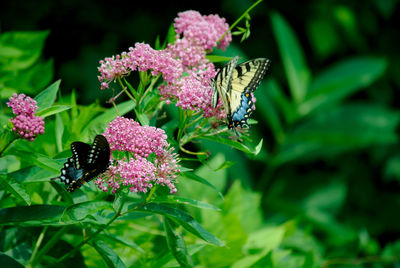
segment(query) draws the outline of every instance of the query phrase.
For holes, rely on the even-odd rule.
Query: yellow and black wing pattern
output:
[[[251,93],[257,88],[265,75],[270,63],[269,59],[263,58],[259,58],[247,61],[238,65],[237,64],[239,57],[236,56],[218,72],[211,84],[213,91],[212,106],[216,107],[220,97],[227,115],[228,127],[230,129],[238,127],[248,126],[247,121],[253,110],[252,108],[253,104]]]

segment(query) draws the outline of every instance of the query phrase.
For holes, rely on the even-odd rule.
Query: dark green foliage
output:
[[[130,22],[104,35],[108,47],[99,47],[98,40],[90,44],[73,43],[82,51],[68,62],[61,62],[64,58],[49,52],[45,45],[54,46],[54,40],[47,44],[46,37],[59,36],[58,31],[16,32],[0,32],[0,93],[2,101],[0,120],[0,151],[13,139],[8,122],[12,111],[4,104],[13,92],[25,93],[38,100],[38,114],[46,119],[46,132],[32,143],[22,140],[12,143],[0,156],[0,267],[44,267],[50,265],[61,267],[338,267],[400,267],[400,165],[398,89],[400,85],[400,59],[398,30],[393,22],[398,13],[397,0],[357,2],[307,1],[300,3],[293,1],[264,1],[235,31],[246,39],[242,44],[239,36],[226,51],[215,51],[206,57],[217,64],[237,55],[247,58],[266,57],[272,60],[271,70],[255,93],[257,100],[249,137],[244,137],[242,143],[229,139],[229,135],[203,136],[198,143],[184,145],[210,152],[193,159],[182,153],[182,171],[176,196],[157,188],[151,195],[103,194],[90,182],[71,196],[59,183],[50,180],[58,175],[64,159],[69,157],[69,144],[74,140],[88,141],[106,127],[117,115],[114,108],[93,101],[99,97],[99,86],[95,72],[99,58],[121,52],[116,47],[132,46],[135,42],[144,40],[161,49],[174,40],[175,34],[170,22],[177,12],[197,8],[190,6],[173,8],[173,14],[166,20],[169,9],[165,8],[162,15],[136,8],[120,18]],[[169,137],[185,136],[178,132],[184,115],[171,106],[166,108],[168,123],[147,118],[146,113],[157,105],[157,95],[148,94],[145,107],[137,107],[129,101],[119,101],[117,107],[119,115],[134,113],[142,124],[159,124]],[[231,24],[253,3],[244,1],[213,1],[212,5],[223,9],[216,12]],[[92,24],[103,25],[111,19],[98,12]],[[144,90],[149,78],[147,73],[140,73],[139,93]],[[58,61],[55,83],[53,60],[42,57],[43,49]],[[114,97],[110,92],[102,92],[102,99]],[[125,41],[107,41],[117,36]],[[65,84],[79,89],[63,88]],[[209,8],[200,13],[209,14]],[[125,81],[131,91],[133,87]]]

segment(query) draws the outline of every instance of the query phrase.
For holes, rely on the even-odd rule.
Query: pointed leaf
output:
[[[15,155],[19,157],[24,161],[29,163],[46,169],[52,171],[59,172],[62,166],[62,164],[53,159],[52,159],[47,156],[41,154],[29,152],[30,151],[17,150],[13,150],[13,155]]]
[[[304,53],[293,30],[284,18],[278,13],[274,12],[271,16],[273,29],[286,75],[288,79],[290,90],[293,98],[296,103],[301,103],[306,95],[307,90],[311,76],[310,71],[306,64]]]
[[[168,217],[164,217],[164,225],[166,234],[167,242],[168,247],[181,267],[193,267],[193,262],[187,250],[185,242],[182,236],[175,231],[173,227],[175,225],[173,221],[171,221]]]
[[[59,114],[56,114],[55,127],[55,135],[57,151],[59,152],[63,151],[63,144],[62,139],[64,132],[64,126],[62,118]]]
[[[224,198],[222,193],[213,185],[205,179],[191,172],[183,172],[185,173],[181,173],[181,177],[182,176],[192,180],[196,181],[209,187],[213,189],[221,198],[222,199]]]
[[[72,205],[66,209],[64,214],[69,216],[71,220],[77,221],[81,221],[90,215],[104,209],[108,209],[112,210],[112,204],[108,202],[104,201],[87,201],[89,202],[84,202]]]
[[[243,152],[253,154],[253,151],[249,148],[243,144],[237,141],[232,140],[225,138],[224,138],[217,136],[203,136],[200,138],[213,141],[227,145],[228,145],[236,149],[243,151]]]
[[[37,101],[38,108],[37,113],[38,113],[44,109],[49,107],[52,106],[56,98],[57,92],[59,88],[61,80],[58,80],[38,94],[34,99]]]
[[[305,102],[300,105],[299,112],[304,115],[317,108],[331,104],[340,100],[371,84],[379,77],[383,74],[386,66],[386,62],[383,58],[369,57],[358,57],[356,58],[348,59],[338,63],[323,72],[315,78],[310,86],[310,91],[306,98]]]
[[[121,268],[126,267],[126,266],[118,255],[104,242],[100,240],[97,240],[91,243],[91,244],[101,256],[105,262],[108,268],[109,267],[116,267]]]
[[[117,105],[118,113],[116,112],[114,108],[111,108],[101,114],[89,122],[83,130],[82,133],[83,136],[89,136],[89,134],[93,133],[97,134],[102,133],[105,129],[108,123],[112,121],[115,117],[124,115],[125,114],[134,108],[134,106],[131,101],[127,101]]]
[[[57,114],[63,111],[71,109],[71,106],[67,105],[56,105],[42,109],[34,115],[44,118],[45,118],[54,114]]]
[[[19,200],[25,202],[26,205],[31,205],[31,200],[29,195],[23,185],[22,185],[16,181],[11,177],[7,177],[6,175],[0,174],[0,184],[5,190],[9,192],[15,197]]]
[[[7,255],[2,252],[0,252],[0,262],[2,266],[2,267],[13,268],[23,268],[26,267],[13,258]]]
[[[59,221],[64,211],[65,207],[61,206],[51,205],[34,205],[30,206],[23,206],[0,209],[0,225],[12,225],[31,226],[54,225],[61,225],[60,221]]]
[[[0,70],[11,70],[13,71],[28,68],[38,60],[42,52],[43,47],[46,39],[50,31],[23,32],[21,31],[16,31],[12,32],[6,32],[0,34]]]
[[[154,203],[149,203],[145,205],[138,208],[137,211],[151,212],[166,216],[173,220],[184,228],[188,231],[202,239],[212,244],[223,247],[224,243],[210,233],[205,229],[186,212],[182,210],[171,207],[165,205]]]
[[[195,200],[188,198],[171,195],[167,195],[169,196],[159,196],[151,200],[152,202],[161,203],[179,204],[192,206],[204,209],[208,209],[218,211],[222,210],[210,204],[201,201]]]

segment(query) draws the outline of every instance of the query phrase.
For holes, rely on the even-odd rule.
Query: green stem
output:
[[[149,193],[150,194],[146,197],[145,201],[144,201],[132,208],[122,213],[119,214],[122,216],[136,210],[138,208],[142,206],[143,206],[148,203],[158,187],[158,185],[157,185],[153,187]]]
[[[36,242],[34,249],[28,264],[27,267],[34,267],[33,264],[34,259],[36,258],[36,254],[38,253],[38,250],[44,238],[46,232],[48,228],[48,226],[45,226],[39,236],[37,241]]]
[[[183,135],[183,131],[184,131],[187,119],[186,113],[181,109],[179,107],[179,126],[177,138],[177,140],[179,143]]]
[[[84,245],[92,240],[99,234],[111,225],[116,219],[122,215],[121,212],[122,209],[124,204],[124,200],[123,200],[120,205],[118,209],[113,216],[105,225],[101,227],[95,232],[90,235],[86,238],[81,241],[78,245],[74,247],[74,249],[69,252],[68,253],[63,255],[60,259],[58,259],[56,263],[55,263],[50,266],[53,266],[59,263],[72,256]]]
[[[258,0],[258,1],[248,8],[230,27],[229,30],[224,33],[217,42],[218,44],[226,35],[227,34],[244,18],[253,8],[263,1],[264,0]]]
[[[139,101],[139,104],[142,103],[145,97],[148,93],[149,92],[151,91],[154,85],[157,81],[161,75],[162,74],[158,74],[155,78],[154,80],[153,78],[150,84],[144,93],[141,97]]]
[[[188,154],[193,155],[207,155],[207,152],[193,152],[188,150],[184,148],[182,144],[179,145],[180,150]]]
[[[200,115],[200,116],[191,122],[187,124],[186,123],[185,129],[189,128],[191,126],[200,120],[203,119],[203,115]]]
[[[135,99],[130,93],[127,89],[127,87],[123,84],[121,79],[118,77],[118,80],[120,85],[124,91],[133,102],[136,103],[136,100]]]
[[[71,226],[67,226],[59,229],[55,234],[51,236],[50,240],[43,246],[41,250],[37,253],[35,257],[31,257],[30,265],[33,267],[35,267],[37,263],[40,263],[41,258],[50,250],[52,249],[54,245],[58,242],[60,238],[66,231]]]
[[[2,154],[9,146],[10,145],[12,145],[10,144],[18,138],[16,137],[14,137],[14,138],[10,140],[0,152],[0,158]]]

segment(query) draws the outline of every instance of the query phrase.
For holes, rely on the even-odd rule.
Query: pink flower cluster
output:
[[[181,77],[183,70],[181,64],[169,55],[171,54],[164,50],[155,50],[147,44],[141,43],[136,43],[134,48],[130,47],[128,52],[124,52],[120,55],[114,56],[100,61],[100,67],[98,67],[100,74],[98,78],[101,83],[101,89],[109,88],[109,83],[119,77],[127,75],[132,71],[138,70],[139,71],[144,71],[151,70],[151,74],[155,76],[161,73],[165,81],[173,82]]]
[[[202,16],[199,12],[190,10],[184,12],[178,13],[178,17],[175,20],[174,26],[175,30],[178,34],[183,34],[184,38],[191,40],[195,44],[202,47],[206,50],[211,50],[218,45],[218,47],[223,49],[227,47],[231,41],[232,37],[229,31],[229,26],[224,18],[220,18],[218,15],[214,15]],[[221,40],[219,45],[217,42],[225,33],[227,33]]]
[[[38,107],[36,101],[29,97],[24,94],[13,94],[13,96],[9,98],[8,107],[12,108],[13,113],[17,115],[16,117],[10,119],[13,125],[14,126],[12,130],[14,131],[22,138],[32,141],[40,134],[44,134],[44,121],[42,117],[35,116],[36,111]]]
[[[215,15],[202,16],[198,11],[186,11],[178,14],[178,16],[175,20],[174,27],[177,34],[175,44],[169,44],[165,50],[154,50],[148,44],[136,43],[134,48],[130,48],[128,52],[124,52],[120,55],[102,60],[98,69],[100,73],[99,79],[101,83],[101,89],[105,89],[109,87],[109,83],[119,77],[127,75],[132,71],[138,70],[143,71],[151,70],[151,74],[154,76],[161,73],[165,83],[158,88],[162,97],[168,104],[172,101],[184,109],[190,109],[196,111],[203,111],[204,117],[210,117],[215,116],[220,119],[224,118],[225,114],[222,110],[221,103],[216,109],[211,106],[212,91],[210,85],[210,79],[214,77],[217,72],[214,66],[206,57],[207,52],[217,46],[223,49],[227,47],[232,39],[229,29],[229,25],[225,21],[225,19]]]
[[[197,11],[180,12],[175,20],[174,27],[177,34],[177,39],[174,44],[170,44],[167,49],[173,57],[177,59],[181,62],[184,72],[189,74],[189,76],[182,77],[180,81],[163,85],[159,88],[162,96],[166,99],[176,99],[177,105],[184,109],[188,109],[196,111],[203,111],[203,117],[216,117],[220,120],[226,116],[222,109],[221,104],[216,108],[211,107],[212,90],[210,86],[210,79],[215,77],[216,73],[215,67],[206,57],[207,51],[211,50],[218,45],[219,48],[226,48],[232,39],[231,35],[229,31],[229,26],[224,19],[216,15],[203,16]],[[228,32],[221,40],[219,45],[217,42],[227,32]],[[183,37],[180,39],[182,33]]]
[[[178,173],[180,172],[177,157],[169,147],[166,134],[163,130],[155,127],[146,126],[142,126],[134,120],[121,117],[117,117],[110,123],[104,134],[108,141],[112,152],[121,152],[124,156],[119,159],[114,159],[107,172],[103,173],[94,183],[102,190],[107,191],[111,190],[114,193],[122,187],[128,187],[131,192],[146,192],[156,184],[166,185],[170,190],[171,194],[177,191],[174,184]]]

